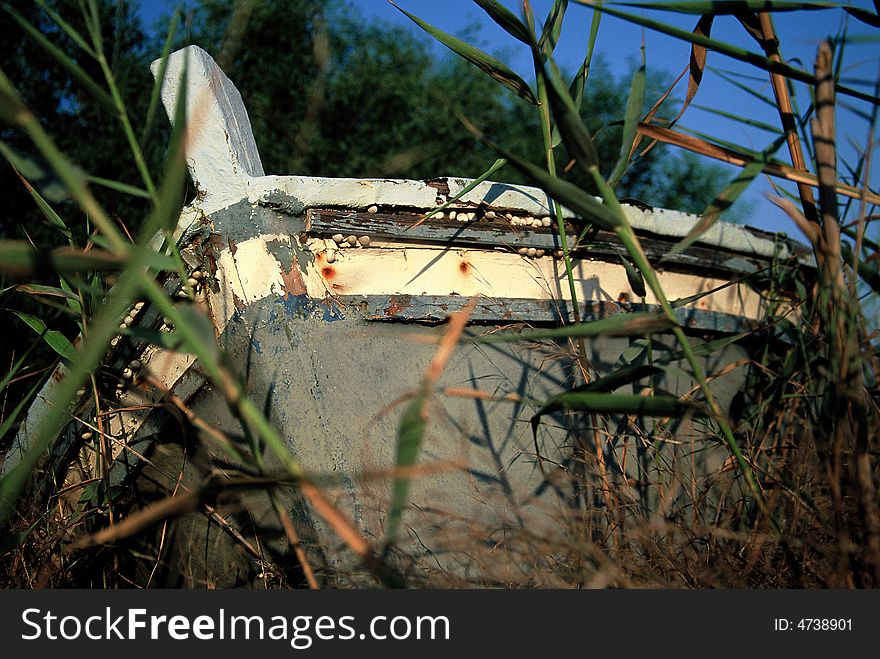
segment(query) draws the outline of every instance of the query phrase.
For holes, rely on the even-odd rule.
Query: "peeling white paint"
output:
[[[248,304],[271,295],[285,295],[285,287],[282,271],[283,265],[269,252],[268,243],[275,241],[290,246],[290,235],[270,234],[250,239],[236,244],[234,250],[226,249],[220,252],[216,261],[217,269],[215,276],[219,285],[219,293],[210,294],[211,307],[218,332],[222,332],[228,322],[242,304]]]
[[[264,175],[248,116],[239,92],[222,70],[206,52],[197,46],[188,46],[169,55],[161,90],[163,104],[170,117],[174,117],[186,73],[186,157],[191,176],[201,194],[215,204],[242,198],[245,179]],[[150,67],[153,75],[158,77],[162,60],[155,60]]]

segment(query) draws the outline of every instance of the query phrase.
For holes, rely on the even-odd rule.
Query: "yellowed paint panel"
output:
[[[563,261],[549,257],[531,258],[504,251],[403,246],[388,244],[374,244],[369,249],[351,248],[337,250],[329,260],[330,250],[317,253],[315,261],[307,270],[306,284],[309,295],[320,298],[328,293],[339,295],[372,295],[385,294],[482,296],[492,298],[571,299]],[[581,300],[600,301],[637,301],[629,285],[623,265],[582,259],[574,263],[576,289]],[[723,312],[756,319],[762,314],[762,301],[759,295],[745,285],[731,285],[690,305],[706,311]],[[666,272],[658,275],[669,300],[688,297],[726,284],[724,279]],[[646,303],[657,303],[649,290]]]

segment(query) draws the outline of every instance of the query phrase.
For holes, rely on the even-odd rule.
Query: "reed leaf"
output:
[[[599,163],[598,154],[589,131],[585,125],[575,104],[552,61],[537,71],[547,82],[547,93],[553,112],[553,116],[564,143],[569,154],[587,171],[592,167],[598,167]]]
[[[553,5],[544,23],[541,34],[538,40],[538,45],[541,50],[549,55],[554,51],[558,42],[560,36],[564,18],[568,5],[568,0],[555,0]]]
[[[391,546],[397,534],[408,495],[410,484],[410,477],[405,474],[416,464],[427,426],[429,401],[435,387],[453,351],[476,304],[472,300],[460,311],[452,314],[439,346],[425,373],[420,387],[416,395],[403,411],[398,429],[395,467],[404,474],[396,477],[393,486],[391,503],[386,524],[386,549]]]
[[[685,237],[672,247],[664,258],[682,252],[695,242],[719,220],[764,169],[771,158],[786,140],[786,135],[780,135],[769,147],[762,152],[761,156],[741,169],[734,178],[710,203]]]
[[[690,413],[697,412],[699,408],[690,403],[671,396],[642,396],[634,394],[617,394],[580,391],[567,391],[555,397],[541,408],[530,420],[534,434],[542,416],[562,410],[593,414],[617,414],[664,417],[678,417]]]
[[[656,20],[614,9],[605,4],[598,6],[588,0],[574,0],[578,3],[595,7],[599,10],[616,17],[684,41],[701,45],[709,49],[767,71],[781,74],[789,78],[812,85],[816,83],[815,76],[808,72],[730,44],[696,34]],[[840,85],[836,85],[836,91],[874,104],[880,104],[880,98]]]
[[[643,44],[641,50],[641,64],[634,74],[632,80],[625,113],[622,138],[618,160],[608,179],[608,187],[615,188],[625,173],[638,138],[638,126],[645,100],[646,72],[645,49]]]
[[[527,27],[516,17],[516,15],[496,0],[473,0],[476,4],[480,6],[493,21],[512,36],[523,43],[528,44],[532,41],[532,36],[529,32]]]
[[[88,92],[105,110],[114,115],[116,111],[112,97],[72,59],[25,19],[7,3],[2,3],[2,7],[40,46],[46,52],[50,55],[69,72],[71,76],[85,88]]]
[[[629,258],[617,250],[615,250],[619,259],[625,270],[629,286],[635,295],[644,298],[646,295],[646,290],[644,278],[641,272],[635,266]]]
[[[174,40],[177,24],[180,20],[181,6],[178,6],[175,10],[170,22],[160,58],[160,65],[152,87],[149,104],[141,135],[140,142],[142,146],[146,144],[153,126],[161,95],[161,88],[164,81],[167,69],[169,57]]]
[[[48,251],[38,249],[23,241],[0,240],[0,271],[20,276],[58,272],[74,272],[120,270],[125,266],[125,257],[102,249],[85,250],[69,247],[63,247]]]
[[[611,337],[640,336],[666,331],[674,326],[674,322],[667,317],[659,314],[638,312],[640,313],[623,313],[603,319],[546,330],[530,330],[519,332],[499,332],[471,339],[474,343],[489,344],[551,339],[605,336]]]
[[[528,84],[508,67],[500,61],[477,48],[436,28],[392,3],[395,7],[427,33],[451,50],[468,61],[522,98],[533,104],[537,104],[537,100]]]
[[[674,2],[616,2],[608,3],[614,5],[686,14],[736,15],[746,11],[781,12],[811,10],[827,10],[847,7],[843,4],[835,2],[809,1],[767,0],[716,0],[712,1]]]
[[[66,337],[60,332],[56,330],[49,330],[44,321],[32,315],[16,310],[10,311],[37,333],[43,341],[59,355],[67,360],[72,360],[76,354],[76,349]]]

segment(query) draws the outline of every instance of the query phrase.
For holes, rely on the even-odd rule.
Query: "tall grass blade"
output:
[[[693,404],[671,396],[643,396],[632,394],[618,394],[571,391],[559,395],[543,406],[530,420],[534,434],[542,416],[562,410],[593,414],[617,414],[665,417],[676,417],[699,410]]]
[[[87,180],[91,183],[117,191],[127,195],[149,199],[150,195],[148,191],[125,183],[92,175],[88,175]]]
[[[6,272],[13,275],[20,276],[58,272],[74,272],[120,270],[125,266],[125,257],[100,249],[83,250],[70,247],[63,247],[48,251],[38,250],[29,243],[21,241],[0,240],[0,272]]]
[[[140,142],[142,146],[146,144],[153,126],[157,110],[159,106],[161,88],[164,80],[167,69],[170,54],[176,32],[176,28],[180,18],[181,8],[179,5],[175,10],[169,25],[162,51],[160,58],[160,62],[159,70],[155,76],[151,92],[149,105],[147,111],[141,135]]]
[[[697,92],[701,83],[706,66],[707,54],[707,47],[692,43],[690,60],[684,70],[648,112],[642,121],[650,124],[685,72],[689,73],[688,86],[685,98],[676,116],[666,126],[671,128],[678,122],[691,103]],[[693,32],[707,37],[710,35],[714,19],[714,15],[703,15],[698,21]],[[629,157],[634,153],[641,141],[643,135],[639,134],[634,139],[632,150]],[[645,155],[656,143],[655,141],[645,148],[641,155]]]
[[[723,216],[762,171],[773,155],[786,140],[786,135],[781,135],[762,153],[761,157],[750,163],[740,170],[735,177],[712,201],[703,212],[699,221],[695,224],[684,238],[671,248],[666,257],[682,252],[696,241]]]
[[[715,145],[704,140],[667,129],[651,125],[640,123],[639,130],[648,137],[712,158],[737,166],[744,167],[756,160],[755,154],[742,153],[728,148]],[[764,172],[772,176],[799,183],[806,183],[814,187],[819,186],[815,175],[791,167],[778,162],[774,161],[764,164]],[[880,195],[838,181],[835,188],[838,194],[858,199],[864,198],[868,202],[874,204],[880,203]]]
[[[538,70],[538,75],[542,75],[547,82],[547,93],[553,112],[557,128],[570,155],[587,171],[592,167],[598,167],[599,161],[597,150],[588,129],[584,123],[576,106],[551,59],[545,66]]]
[[[415,397],[403,411],[398,431],[398,437],[395,462],[395,467],[404,471],[415,465],[420,451],[427,425],[429,399],[457,343],[477,302],[471,301],[460,311],[451,315],[449,323],[436,352],[424,375],[420,389]],[[386,548],[390,547],[396,537],[409,492],[410,478],[406,475],[398,475],[393,485],[391,502],[386,523]]]
[[[768,97],[760,93],[754,89],[756,85],[748,84],[742,80],[749,80],[753,76],[740,76],[728,70],[709,67],[709,70],[714,74],[764,104],[776,108],[776,103]],[[761,83],[756,81],[757,85]]]
[[[778,134],[782,132],[778,126],[766,123],[750,117],[740,115],[700,104],[693,104],[692,107],[708,113],[764,131]]]
[[[619,259],[625,270],[629,286],[636,295],[643,298],[646,296],[646,290],[644,278],[641,272],[635,266],[628,257],[617,250],[615,250]]]
[[[505,151],[499,147],[495,146],[498,151],[507,158],[510,163],[523,174],[532,180],[553,199],[562,204],[577,214],[584,220],[606,229],[613,229],[619,225],[620,219],[603,204],[577,186],[573,184],[551,175],[546,171],[519,157]]]
[[[54,173],[49,165],[41,158],[33,154],[20,153],[11,148],[6,142],[0,140],[0,152],[15,170],[24,184],[40,190],[41,195],[45,200],[56,203],[69,199],[69,194],[61,180]],[[54,224],[56,222],[51,218],[47,218]]]
[[[845,11],[860,21],[874,28],[880,28],[880,17],[876,14],[857,7],[847,6],[843,6]]]
[[[426,32],[448,48],[471,63],[520,97],[533,104],[537,104],[537,100],[529,86],[525,81],[502,62],[473,46],[436,28],[392,3],[395,7]]]
[[[618,160],[608,180],[609,187],[614,189],[626,172],[631,155],[635,149],[638,136],[638,126],[645,100],[646,73],[645,48],[642,44],[641,51],[641,66],[634,72],[625,112],[623,132]]]
[[[545,21],[538,43],[539,48],[549,55],[554,51],[558,42],[560,36],[564,18],[568,5],[568,0],[555,0],[553,5]]]
[[[551,339],[605,336],[611,337],[640,336],[667,331],[676,324],[667,317],[653,313],[621,313],[608,318],[546,330],[530,330],[519,332],[499,332],[471,339],[474,343],[487,344],[504,343]]]
[[[492,20],[513,37],[526,44],[531,42],[532,37],[528,29],[516,15],[496,0],[472,0],[478,5],[487,13]]]
[[[603,4],[598,9],[613,16],[662,33],[687,42],[698,44],[727,56],[770,72],[778,73],[795,80],[814,85],[816,81],[814,75],[808,72],[730,44],[696,34],[680,28],[641,16],[620,11]],[[874,104],[880,104],[880,98],[840,85],[836,85],[836,91]],[[574,0],[582,5],[595,6],[588,0]]]
[[[71,245],[73,244],[73,236],[69,228],[63,220],[52,207],[18,170],[13,163],[13,169],[27,191],[35,202],[42,215],[60,232]],[[6,155],[5,145],[0,141],[0,150]]]
[[[842,8],[846,7],[843,3],[833,2],[816,1],[744,0],[714,0],[712,1],[674,2],[616,2],[608,3],[613,5],[687,14],[697,14],[736,15],[746,11],[786,12],[791,11],[816,10],[824,10]]]
[[[431,217],[436,214],[444,211],[455,203],[464,196],[505,166],[508,161],[504,158],[499,158],[484,172],[461,190],[455,195],[439,206],[426,213],[425,217],[404,229],[406,231],[418,226]]]
[[[95,53],[80,33],[76,30],[45,2],[45,0],[34,0],[46,13],[65,33],[73,42],[93,58],[95,57]]]
[[[50,55],[69,72],[71,76],[79,82],[100,105],[111,114],[116,115],[116,110],[112,97],[102,88],[76,63],[65,53],[56,46],[36,28],[25,19],[7,3],[3,3],[2,8],[39,44],[42,49]]]
[[[397,468],[411,467],[416,464],[427,425],[426,409],[428,392],[423,390],[418,396],[407,405],[402,414],[397,435],[397,447],[395,459],[395,464]],[[389,542],[396,537],[408,496],[410,485],[410,479],[400,477],[395,479],[393,486],[391,503],[387,517],[386,536]]]
[[[582,106],[583,95],[585,86],[588,79],[598,34],[598,30],[601,22],[602,12],[598,10],[602,4],[602,0],[597,0],[593,13],[585,57],[578,71],[574,77],[569,87],[569,93],[573,100],[576,108],[579,111]]]

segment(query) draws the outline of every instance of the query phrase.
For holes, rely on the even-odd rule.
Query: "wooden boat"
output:
[[[473,184],[454,176],[427,181],[265,176],[240,94],[211,58],[198,47],[189,47],[170,56],[162,99],[172,117],[185,60],[187,64],[188,167],[198,195],[180,216],[177,245],[196,279],[200,302],[217,340],[308,473],[324,476],[328,495],[369,541],[381,540],[388,510],[401,400],[417,389],[449,315],[475,300],[468,332],[480,334],[511,326],[555,326],[573,319],[558,230],[550,224],[547,196],[539,189],[493,182],[476,184],[440,215],[426,216]],[[585,528],[602,533],[602,488],[583,489],[599,466],[632,497],[634,515],[647,515],[679,495],[677,478],[716,484],[734,479],[724,449],[704,450],[708,435],[698,422],[684,420],[672,445],[654,446],[636,419],[619,419],[596,434],[581,417],[549,416],[534,439],[529,421],[538,404],[580,381],[564,341],[497,345],[461,344],[447,366],[432,405],[420,462],[426,470],[415,477],[395,564],[416,584],[557,585],[566,580],[550,567]],[[119,372],[135,359],[142,369],[119,394],[118,412],[109,418],[116,458],[110,473],[115,495],[142,507],[217,470],[235,470],[168,401],[176,400],[200,420],[238,441],[246,433],[191,355],[123,339],[107,361]],[[683,300],[676,312],[695,343],[748,331],[762,321],[768,303],[754,276],[783,258],[808,263],[807,251],[793,242],[746,227],[717,222],[691,249],[673,255],[669,251],[697,222],[697,216],[630,204],[625,209],[650,258],[663,262],[660,279],[670,299]],[[279,576],[271,570],[295,563],[265,492],[237,493],[226,506],[196,511],[165,527],[142,562],[141,585],[257,586]],[[596,229],[577,239],[582,225],[566,210],[568,241],[573,245],[575,285],[584,321],[653,308],[654,298],[634,295],[614,235]],[[374,583],[328,523],[291,487],[282,496],[318,580],[349,584]],[[70,483],[96,477],[94,455],[81,448],[84,425],[74,421],[55,447],[55,467]],[[725,408],[743,384],[744,347],[732,344],[701,356],[708,372],[725,374],[712,384]],[[603,373],[644,346],[633,339],[605,337],[587,341],[587,357],[596,372]],[[8,470],[27,446],[46,406],[53,404],[53,378],[34,404],[3,467]],[[693,386],[683,372],[671,369],[653,386],[682,395]],[[159,327],[163,320],[149,305],[137,311],[136,324]],[[673,468],[665,478],[650,467],[660,452]],[[657,335],[652,349],[676,351],[672,336]],[[87,420],[91,409],[85,401],[76,416]]]

